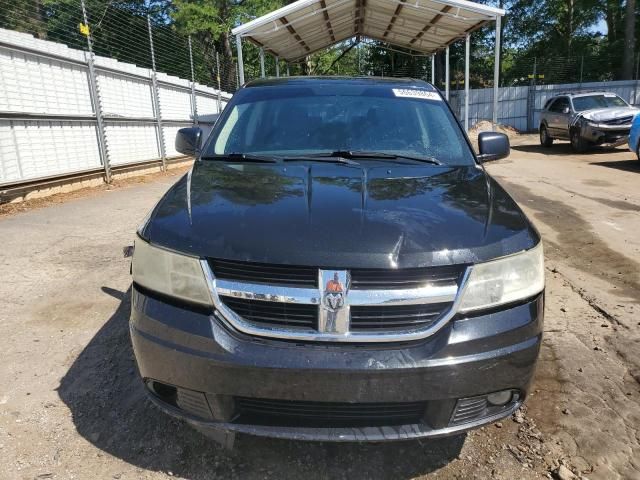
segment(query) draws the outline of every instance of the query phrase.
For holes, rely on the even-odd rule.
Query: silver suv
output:
[[[544,147],[551,147],[555,139],[570,140],[574,151],[583,152],[593,145],[607,144],[615,146],[625,143],[628,138],[633,117],[639,110],[631,106],[616,94],[602,91],[567,93],[558,95],[547,101],[542,112],[539,126],[540,142]]]

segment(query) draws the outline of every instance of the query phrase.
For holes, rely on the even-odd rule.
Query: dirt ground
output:
[[[240,436],[231,454],[182,423],[160,413],[145,398],[137,374],[128,335],[130,263],[122,257],[122,247],[131,244],[136,226],[177,176],[162,175],[109,190],[104,189],[2,215],[0,219],[0,352],[0,479],[157,479],[170,477],[196,479],[470,478],[527,479],[551,477],[576,475],[591,479],[640,479],[640,167],[640,163],[624,148],[573,155],[565,143],[548,150],[538,147],[534,136],[514,137],[511,158],[487,166],[518,201],[543,234],[547,260],[547,301],[544,343],[532,395],[523,410],[507,420],[464,435],[436,441],[341,445],[267,440]]]

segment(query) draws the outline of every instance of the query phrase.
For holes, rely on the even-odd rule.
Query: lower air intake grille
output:
[[[264,301],[230,297],[223,297],[223,303],[246,321],[258,325],[270,327],[280,327],[310,329],[315,329],[317,325],[318,306],[309,304],[298,304]]]
[[[400,306],[355,306],[351,307],[351,324],[350,326],[352,331],[392,331],[396,329],[407,330],[419,328],[426,328],[435,322],[444,312],[450,308],[450,303]]]
[[[480,397],[475,397],[462,399],[458,401],[450,423],[452,425],[470,422],[486,416],[487,404],[487,399],[484,395]]]
[[[347,428],[352,427],[383,426],[404,425],[421,423],[425,410],[426,402],[388,403],[346,403],[274,400],[243,397],[235,397],[236,407],[238,414],[234,423],[275,426]]]

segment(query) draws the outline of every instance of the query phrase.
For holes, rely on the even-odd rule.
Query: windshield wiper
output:
[[[200,158],[203,160],[227,160],[248,162],[267,163],[279,163],[280,158],[275,156],[255,155],[256,154],[234,152],[227,154],[219,154],[204,156]]]
[[[437,165],[441,165],[441,162],[432,157],[414,156],[395,153],[379,152],[373,151],[341,150],[331,152],[307,155],[308,157],[331,158],[356,159],[362,159],[366,158],[377,159],[404,159],[424,163],[428,163]]]
[[[295,161],[312,161],[330,163],[336,163],[352,165],[359,165],[358,163],[349,158],[346,158],[342,156],[335,156],[324,154],[312,154],[308,155],[291,156],[283,157],[282,156],[282,160],[286,162]]]

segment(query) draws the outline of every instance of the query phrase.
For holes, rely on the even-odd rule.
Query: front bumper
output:
[[[621,145],[627,142],[631,128],[631,124],[625,125],[613,125],[589,123],[584,122],[581,129],[581,136],[588,141],[595,144],[611,144],[616,146]]]
[[[140,292],[134,287],[132,296],[131,337],[140,373],[149,386],[153,381],[177,387],[178,400],[170,402],[155,393],[150,393],[152,400],[166,411],[183,418],[202,429],[220,430],[291,439],[342,441],[376,441],[449,435],[488,423],[509,415],[523,402],[532,379],[541,341],[544,295],[511,308],[471,318],[455,318],[433,336],[419,341],[401,344],[348,345],[299,343],[251,337],[229,330],[211,315],[181,308]],[[375,405],[396,405],[400,402],[424,402],[424,413],[419,420],[407,424],[377,425],[369,426],[361,418],[357,426],[349,426],[295,423],[283,424],[277,421],[277,414],[256,422],[248,421],[238,409],[239,398],[266,399],[304,405],[330,404],[345,406],[362,405],[364,410]],[[517,392],[510,403],[499,411],[488,409],[482,417],[461,422],[452,421],[459,401],[506,389]]]

